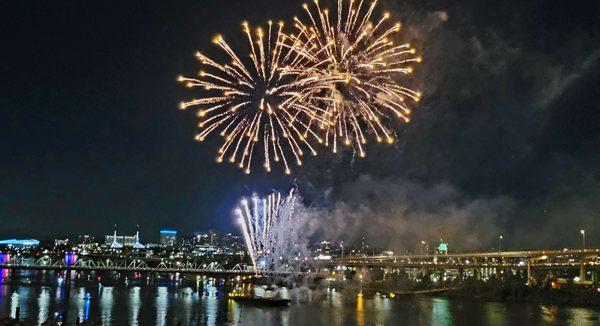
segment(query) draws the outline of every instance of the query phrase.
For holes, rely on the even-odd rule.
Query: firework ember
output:
[[[371,21],[376,5],[376,1],[371,2],[350,0],[346,6],[342,0],[338,0],[336,14],[330,14],[329,10],[320,8],[318,0],[314,0],[315,9],[311,10],[307,4],[303,5],[308,17],[308,24],[296,17],[294,22],[298,32],[290,37],[291,46],[304,60],[303,64],[312,66],[320,72],[320,79],[329,85],[324,92],[324,96],[309,98],[311,100],[320,102],[329,123],[321,123],[321,128],[325,130],[325,144],[332,147],[333,152],[338,152],[338,143],[343,143],[356,149],[361,157],[365,156],[365,145],[367,141],[367,134],[372,134],[377,142],[394,143],[394,132],[384,124],[384,119],[392,116],[408,123],[411,110],[406,101],[419,101],[421,94],[406,86],[413,69],[412,65],[421,62],[421,58],[415,55],[415,49],[409,44],[396,43],[395,39],[401,28],[401,23],[391,23],[389,13],[385,13],[377,20]]]

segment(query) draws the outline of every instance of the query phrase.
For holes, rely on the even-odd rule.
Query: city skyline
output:
[[[38,1],[21,0],[2,3],[0,109],[0,325],[417,325],[500,325],[591,324],[600,321],[600,67],[600,1],[388,0],[318,0]]]
[[[326,225],[345,225],[345,235],[329,230],[327,238],[356,238],[362,230],[398,248],[440,235],[452,243],[463,242],[466,246],[493,247],[502,233],[514,247],[558,247],[577,243],[579,229],[588,229],[588,244],[598,245],[600,198],[600,113],[597,87],[600,65],[598,38],[597,4],[587,1],[576,6],[558,2],[535,1],[513,5],[493,2],[391,1],[379,4],[403,23],[403,30],[424,57],[418,75],[424,97],[413,109],[411,123],[394,126],[400,141],[392,146],[371,144],[365,159],[349,150],[337,156],[320,149],[319,159],[308,158],[290,177],[256,170],[249,176],[232,166],[215,163],[214,146],[193,142],[197,124],[193,112],[180,112],[177,104],[192,94],[177,82],[177,75],[199,71],[193,52],[206,51],[215,56],[209,40],[218,33],[230,40],[240,36],[241,22],[248,19],[254,26],[275,19],[290,20],[302,5],[263,0],[234,6],[222,1],[208,2],[148,3],[42,4],[22,2],[7,4],[7,48],[3,54],[7,85],[1,89],[0,103],[5,127],[0,128],[0,145],[6,151],[0,160],[0,238],[70,233],[86,228],[102,234],[111,232],[115,223],[131,231],[139,224],[152,235],[163,226],[184,230],[212,228],[232,232],[238,230],[231,212],[243,196],[287,190],[296,183],[306,205],[324,208],[317,217]]]

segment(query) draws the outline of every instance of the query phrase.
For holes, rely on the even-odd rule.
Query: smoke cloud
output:
[[[505,197],[485,198],[470,198],[451,185],[443,183],[429,186],[403,179],[393,179],[377,180],[368,175],[362,175],[354,181],[342,185],[334,196],[330,189],[324,192],[325,200],[332,204],[327,208],[319,207],[302,211],[311,217],[302,219],[308,223],[306,233],[318,239],[357,244],[363,236],[372,247],[383,249],[391,249],[397,252],[414,251],[420,241],[425,240],[432,246],[442,238],[451,244],[453,250],[489,249],[489,245],[504,232],[503,223],[514,207],[514,201]]]
[[[584,228],[589,235],[600,231],[597,221],[600,208],[600,142],[598,106],[600,95],[596,86],[600,81],[600,60],[597,35],[578,31],[597,26],[597,20],[589,19],[568,28],[554,23],[549,12],[556,12],[542,1],[492,7],[482,2],[460,3],[409,1],[387,3],[387,7],[403,24],[404,37],[422,52],[423,63],[414,70],[417,86],[423,93],[423,100],[414,107],[410,124],[396,125],[398,142],[390,147],[368,144],[366,159],[358,159],[352,152],[305,165],[298,179],[305,179],[305,193],[314,197],[312,232],[322,234],[324,239],[354,241],[365,235],[369,243],[397,250],[413,250],[422,239],[435,244],[442,238],[450,243],[450,250],[483,250],[497,247],[499,234],[504,235],[503,247],[514,249],[574,247],[580,245],[579,229]],[[586,239],[589,246],[597,246],[599,239],[591,236]],[[531,26],[531,16],[544,23]]]

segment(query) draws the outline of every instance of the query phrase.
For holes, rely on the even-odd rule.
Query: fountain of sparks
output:
[[[280,271],[290,267],[291,258],[298,261],[303,248],[299,230],[302,225],[302,215],[295,209],[301,199],[292,189],[286,197],[277,192],[273,193],[266,197],[260,198],[255,194],[249,199],[242,199],[241,204],[235,211],[242,230],[246,246],[256,272],[265,271]]]

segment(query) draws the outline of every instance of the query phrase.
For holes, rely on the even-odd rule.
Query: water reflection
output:
[[[11,301],[10,308],[10,314],[11,318],[16,318],[16,311],[18,306],[19,308],[19,302],[20,296],[17,292],[13,292],[11,296],[10,303]]]
[[[390,299],[388,298],[383,298],[379,296],[375,296],[373,299],[373,307],[376,312],[376,316],[375,314],[374,319],[375,324],[379,325],[383,325],[386,324],[388,318],[390,307]]]
[[[568,324],[571,325],[596,325],[599,323],[598,314],[593,312],[588,309],[582,308],[571,308],[569,317],[564,319],[569,319]]]
[[[357,325],[362,326],[366,325],[365,324],[364,305],[363,296],[362,292],[358,293],[357,297],[356,306],[356,321]]]
[[[167,314],[169,302],[168,297],[168,292],[167,287],[159,287],[157,291],[156,304],[156,314],[155,325],[167,325]]]
[[[498,303],[490,303],[486,305],[487,319],[487,323],[490,325],[508,325],[508,322],[506,318],[507,313],[505,305]]]
[[[542,317],[544,322],[547,323],[555,323],[557,319],[558,307],[556,306],[546,306],[542,305],[541,307]]]
[[[20,307],[20,316],[25,316],[23,317],[29,316],[31,311],[36,312],[37,308],[33,301],[31,294],[33,288],[27,287],[23,287],[18,289],[18,295],[13,295],[14,300],[12,300],[11,307],[14,303],[14,311],[10,314],[15,315],[16,313],[16,306]],[[31,305],[27,305],[27,303],[31,302]]]
[[[83,314],[83,320],[86,321],[89,319],[90,311],[90,300],[85,300]]]
[[[214,325],[216,321],[217,317],[218,307],[218,299],[216,294],[216,288],[210,285],[207,289],[207,295],[205,299],[206,301],[206,323],[209,325]]]
[[[332,307],[340,313],[331,314],[331,318],[332,324],[339,325],[343,325],[343,318],[345,315],[343,300],[343,295],[339,292],[334,289],[330,289],[328,296],[327,305]]]
[[[186,288],[182,290],[182,302],[180,306],[181,306],[182,315],[181,320],[184,325],[188,325],[191,323],[191,319],[193,307],[194,296],[194,292],[192,288],[190,287],[186,287]]]
[[[84,319],[83,318],[84,314],[85,298],[85,289],[80,287],[77,291],[76,301],[75,304],[75,308],[77,313],[77,317],[78,317],[82,320],[86,320]]]
[[[436,298],[432,300],[432,304],[431,325],[452,325],[452,317],[449,308],[449,303],[447,299]]]
[[[100,299],[101,317],[102,321],[105,325],[109,325],[112,320],[112,311],[114,303],[113,292],[113,287],[102,287],[100,291]]]
[[[51,299],[50,292],[50,288],[48,287],[42,287],[40,294],[38,298],[38,311],[39,309],[38,318],[38,324],[40,324],[47,320],[49,316],[48,312],[49,312],[50,301]]]
[[[237,304],[234,300],[230,299],[228,299],[228,304],[227,302],[228,310],[228,322],[231,324],[235,325],[239,325],[241,321],[241,312],[240,305]]]
[[[141,304],[140,295],[140,287],[132,287],[129,292],[129,299],[128,303],[129,313],[129,321],[131,325],[138,325],[139,312]]]

